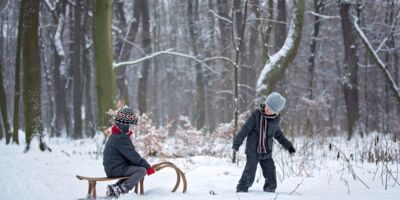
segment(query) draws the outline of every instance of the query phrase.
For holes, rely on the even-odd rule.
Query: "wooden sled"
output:
[[[176,192],[180,184],[182,178],[183,185],[183,189],[182,192],[185,193],[187,189],[187,182],[185,174],[177,167],[172,163],[170,162],[162,162],[152,166],[156,171],[160,171],[161,169],[169,167],[174,169],[176,173],[176,177],[177,177],[175,186],[172,190],[172,192]],[[77,175],[75,176],[80,180],[84,180],[88,181],[88,191],[87,198],[92,198],[96,199],[97,195],[96,192],[96,186],[97,182],[110,181],[124,179],[130,178],[128,177],[117,177],[113,178],[101,177],[89,177]],[[134,188],[135,193],[138,194],[143,195],[144,193],[144,179],[142,179]]]

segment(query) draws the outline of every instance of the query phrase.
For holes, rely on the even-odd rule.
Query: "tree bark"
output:
[[[6,144],[9,144],[12,135],[9,121],[8,117],[7,106],[7,101],[6,94],[4,86],[3,75],[3,69],[1,59],[0,60],[0,103],[0,111],[2,115],[1,117],[2,119],[2,123],[4,128],[4,133],[6,140]],[[1,127],[0,130],[0,139],[2,139],[3,135],[3,130]]]
[[[57,5],[56,9],[56,13],[54,19],[57,24],[57,29],[54,38],[54,48],[56,52],[55,55],[55,68],[53,72],[54,80],[54,87],[58,89],[55,90],[55,119],[53,120],[55,124],[55,133],[51,133],[56,135],[56,137],[60,137],[63,129],[66,128],[67,134],[70,130],[68,120],[70,111],[68,111],[66,100],[67,74],[66,76],[66,59],[62,49],[60,49],[61,47],[56,45],[62,45],[62,38],[64,27],[65,16],[66,6],[66,1],[63,2]]]
[[[71,66],[73,78],[73,113],[74,123],[73,136],[75,139],[79,139],[83,137],[82,122],[82,110],[81,112],[82,104],[83,89],[82,78],[82,65],[81,56],[82,52],[81,33],[82,28],[81,23],[82,5],[83,1],[77,0],[74,7],[73,36],[72,35],[73,40],[72,49],[73,49],[73,53],[71,61]]]
[[[19,18],[18,27],[17,41],[15,65],[15,76],[14,99],[13,120],[13,141],[17,144],[19,144],[19,137],[18,133],[19,127],[19,118],[21,102],[20,100],[21,94],[21,79],[20,81],[21,75],[21,49],[22,51],[21,45],[22,41],[23,23],[24,17],[23,13],[25,8],[25,1],[21,1],[20,6]]]
[[[342,28],[344,49],[345,57],[344,62],[345,80],[343,84],[343,88],[345,101],[346,105],[348,128],[348,139],[349,141],[352,137],[357,125],[359,117],[359,108],[358,85],[358,61],[356,49],[356,42],[355,33],[352,26],[349,12],[351,5],[350,3],[346,3],[346,1],[342,1],[344,2],[340,2],[340,12]]]
[[[314,28],[311,40],[310,49],[310,56],[308,60],[308,70],[310,78],[309,77],[308,92],[308,97],[309,99],[313,99],[314,78],[315,76],[315,58],[317,51],[317,39],[319,35],[320,27],[320,21],[321,17],[315,14],[314,19]],[[323,10],[324,6],[324,0],[314,0],[314,12],[318,14],[321,14]]]
[[[39,136],[40,144],[40,148],[43,152],[46,148],[43,139],[43,128],[41,116],[41,69],[39,55],[40,50],[39,48],[38,33],[40,0],[25,0],[23,11],[24,16],[22,38],[22,53],[23,57],[22,61],[24,78],[23,79],[24,110],[26,138],[26,151],[30,150],[30,143],[33,136]]]
[[[93,94],[92,90],[93,86],[93,80],[92,76],[93,72],[93,66],[91,60],[91,51],[92,47],[86,47],[86,37],[92,37],[92,25],[89,21],[89,11],[92,11],[92,1],[84,1],[83,6],[84,20],[83,25],[84,23],[84,32],[89,34],[81,34],[81,41],[83,49],[82,59],[82,67],[84,78],[84,92],[83,94],[85,102],[85,126],[84,130],[88,137],[95,137],[95,126],[93,108]]]
[[[293,10],[292,16],[293,16],[288,35],[282,48],[270,58],[262,70],[257,82],[257,91],[264,95],[271,93],[275,87],[278,81],[282,79],[291,62],[293,61],[297,53],[301,41],[303,24],[304,20],[305,4],[305,0],[296,0],[295,3],[295,7]]]
[[[201,63],[197,63],[195,67],[196,75],[195,74],[196,84],[196,109],[195,116],[196,125],[197,129],[203,129],[205,122],[205,87],[203,69]],[[197,41],[199,32],[197,23],[199,19],[198,6],[198,0],[194,1],[195,6],[193,6],[193,1],[188,1],[188,23],[191,41],[193,52],[196,57],[199,53],[197,47],[200,45],[195,41]]]
[[[278,0],[277,3],[277,16],[275,25],[274,38],[275,36],[274,51],[276,52],[282,47],[285,41],[286,37],[286,17],[287,13],[286,4],[286,0]]]
[[[139,78],[138,91],[138,95],[139,109],[140,113],[146,113],[147,111],[147,84],[151,62],[149,59],[148,59],[143,62],[143,65],[141,71],[141,75]],[[141,3],[142,9],[142,26],[143,24],[142,41],[143,49],[147,55],[151,53],[152,51],[151,43],[150,26],[149,10],[148,5],[148,1],[146,0],[140,0],[143,2]]]
[[[220,39],[221,43],[220,44],[220,50],[221,56],[226,57],[230,57],[231,43],[232,40],[230,32],[234,30],[231,29],[232,25],[224,20],[220,18],[219,21],[219,29],[221,34]],[[222,108],[222,120],[219,122],[229,122],[232,118],[232,114],[231,110],[235,108],[232,107],[232,95],[228,93],[223,93],[221,99],[218,103],[220,108]],[[232,90],[233,82],[232,76],[230,71],[231,63],[222,60],[222,65],[226,68],[222,70],[220,77],[220,82],[221,90],[226,91]],[[217,0],[218,10],[218,15],[226,19],[231,19],[229,12],[231,7],[228,0]]]
[[[119,56],[119,60],[122,61],[126,61],[129,59],[130,53],[132,49],[132,45],[129,43],[134,43],[135,41],[139,26],[139,22],[142,14],[142,5],[144,1],[140,0],[136,0],[134,4],[133,11],[133,18],[131,22],[130,27],[128,31],[126,39],[128,41],[123,41],[123,42]],[[117,67],[115,70],[117,86],[118,90],[118,98],[124,100],[127,104],[128,102],[128,88],[126,82],[126,70],[127,66],[120,66],[122,67]]]
[[[113,101],[115,94],[115,80],[114,73],[112,67],[113,50],[112,49],[112,36],[111,32],[112,20],[112,0],[93,0],[94,8],[94,36],[95,54],[96,76],[96,87],[98,104],[98,108],[99,128],[101,129],[108,125],[109,119],[110,119],[106,112],[113,107]]]

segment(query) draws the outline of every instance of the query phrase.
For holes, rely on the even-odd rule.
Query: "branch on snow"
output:
[[[400,91],[396,83],[392,77],[385,64],[381,59],[377,53],[377,51],[375,51],[372,45],[364,33],[359,26],[357,22],[358,22],[358,18],[354,16],[353,15],[354,19],[353,25],[355,28],[356,32],[367,48],[367,49],[372,55],[372,56],[379,67],[383,72],[386,80],[389,84],[391,89],[396,97],[397,100],[400,105]]]

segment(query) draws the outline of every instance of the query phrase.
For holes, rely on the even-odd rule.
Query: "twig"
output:
[[[297,191],[297,190],[300,186],[300,184],[301,186],[304,180],[304,177],[298,185],[297,185],[293,191],[288,194],[291,195]]]

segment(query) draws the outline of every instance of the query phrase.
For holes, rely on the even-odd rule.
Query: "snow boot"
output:
[[[111,184],[113,185],[108,185],[107,188],[106,196],[109,197],[116,198],[116,199],[122,194],[128,193],[129,190],[126,188],[124,184]]]
[[[236,193],[247,193],[248,191],[248,187],[240,186],[238,185],[236,189]]]

